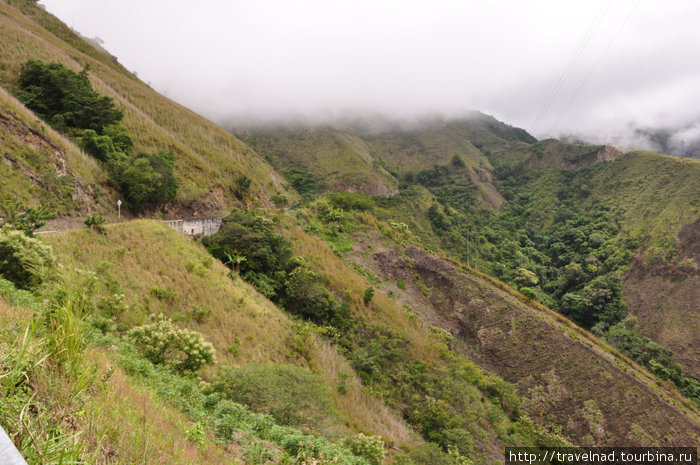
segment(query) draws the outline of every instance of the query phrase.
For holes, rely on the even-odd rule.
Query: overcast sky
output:
[[[40,0],[49,10],[86,37],[100,37],[109,51],[155,89],[218,122],[230,117],[261,120],[293,116],[325,117],[370,112],[406,117],[428,113],[454,115],[477,109],[529,131],[539,138],[570,133],[629,147],[635,128],[668,128],[688,139],[700,134],[700,1],[694,0],[420,0],[197,0]]]

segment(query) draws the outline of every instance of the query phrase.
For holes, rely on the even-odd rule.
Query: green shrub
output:
[[[162,314],[152,317],[153,323],[133,328],[128,334],[143,356],[155,364],[163,364],[170,367],[179,372],[192,372],[196,371],[206,364],[214,362],[215,356],[213,345],[205,340],[201,334],[194,331],[176,328],[170,319]]]
[[[169,285],[165,288],[160,288],[156,286],[153,286],[150,291],[153,296],[160,300],[173,303],[177,296],[176,292]]]
[[[87,153],[94,157],[98,160],[106,163],[112,161],[117,158],[116,154],[118,151],[111,137],[104,135],[99,135],[93,130],[86,130],[78,141],[78,145]],[[121,153],[122,157],[126,155],[125,153]]]
[[[348,211],[354,210],[359,211],[374,211],[376,204],[372,197],[364,193],[338,192],[330,194],[330,202],[336,207]]]
[[[100,298],[97,304],[97,307],[105,317],[110,318],[121,315],[127,308],[125,301],[125,294],[121,293],[115,293],[108,296]]]
[[[241,367],[226,367],[221,370],[212,386],[213,390],[221,393],[228,399],[250,406],[253,410],[270,414],[280,423],[289,425],[318,424],[322,419],[332,415],[330,394],[320,377],[308,370],[294,365],[266,365],[251,364]]]
[[[156,208],[176,198],[178,184],[173,173],[174,155],[166,153],[141,153],[111,162],[108,168],[112,177],[119,187],[120,192],[124,194],[127,205],[133,211],[139,211],[150,208]]]
[[[273,195],[271,200],[276,207],[281,209],[287,206],[289,201],[287,195],[282,192],[278,192]]]
[[[363,296],[363,300],[366,306],[371,301],[374,295],[374,288],[372,287],[368,287],[365,291],[364,295]]]
[[[397,287],[402,290],[405,290],[406,288],[406,283],[400,280],[396,282]]]
[[[211,309],[206,307],[195,306],[192,311],[192,317],[195,321],[199,323],[203,323],[208,318],[211,313]]]
[[[106,230],[103,225],[106,220],[101,214],[98,213],[94,214],[88,215],[84,222],[85,226],[101,234],[105,234]]]
[[[537,298],[537,294],[535,290],[533,288],[529,287],[521,287],[519,290],[525,297],[531,300],[536,300]]]
[[[425,464],[436,465],[456,465],[448,454],[443,451],[439,446],[431,442],[425,442],[409,452],[411,453],[399,457],[396,463],[403,465],[421,465]]]
[[[30,60],[23,66],[19,79],[19,89],[15,94],[25,105],[59,131],[66,132],[69,128],[88,129],[101,133],[104,127],[117,122],[123,118],[123,111],[115,107],[112,98],[101,96],[92,89],[87,73],[88,67],[77,73],[58,63],[45,64],[38,60]]]
[[[236,196],[239,200],[243,200],[249,193],[251,185],[251,179],[244,175],[236,178],[235,183],[235,192],[234,192]]]
[[[450,428],[443,431],[440,438],[440,444],[444,449],[458,452],[461,455],[465,456],[471,454],[474,449],[474,441],[469,431],[463,428]]]
[[[372,465],[380,465],[385,457],[384,442],[380,436],[368,436],[362,433],[356,435],[348,438],[344,442],[344,446],[350,450],[355,455],[363,457]]]
[[[195,443],[200,445],[204,443],[204,439],[206,435],[206,431],[203,424],[200,422],[195,422],[190,429],[185,430],[185,436],[188,441]]]
[[[20,231],[0,227],[0,275],[15,284],[18,288],[25,289],[31,288],[40,284],[49,270],[53,267],[55,260],[51,247],[38,239],[28,236]]]
[[[337,304],[334,298],[326,287],[322,285],[320,277],[306,266],[299,266],[290,272],[284,283],[286,297],[282,300],[287,309],[319,324],[333,324],[340,325],[339,319],[343,319],[343,308]]]
[[[262,442],[252,441],[246,445],[242,455],[247,465],[263,465],[276,458],[276,454],[274,450],[265,446]]]

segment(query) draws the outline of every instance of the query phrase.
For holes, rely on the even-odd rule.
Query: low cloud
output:
[[[659,149],[656,132],[666,132],[669,150],[688,151],[697,141],[700,114],[694,103],[700,100],[700,30],[695,22],[700,15],[700,3],[690,0],[659,2],[633,0],[582,2],[497,0],[489,2],[447,0],[374,2],[367,0],[346,1],[300,0],[295,2],[243,0],[239,2],[167,0],[109,2],[105,0],[43,0],[49,10],[86,36],[102,38],[107,49],[156,89],[216,121],[271,121],[294,118],[311,120],[377,113],[405,119],[425,114],[460,116],[473,109],[492,114],[511,125],[521,126],[539,138],[572,135],[593,142],[612,143],[627,148]]]

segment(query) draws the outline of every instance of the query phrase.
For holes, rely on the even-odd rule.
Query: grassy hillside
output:
[[[329,128],[295,129],[279,128],[249,132],[240,132],[240,138],[265,157],[267,161],[285,176],[299,192],[307,194],[325,191],[359,191],[374,194],[384,194],[396,191],[398,182],[369,154],[369,149],[363,140],[351,134]]]
[[[336,351],[314,338],[304,341],[304,335],[289,317],[240,279],[232,280],[227,276],[228,270],[203,249],[160,222],[140,221],[109,227],[107,236],[103,236],[84,230],[47,236],[63,266],[95,273],[95,298],[98,304],[108,305],[112,296],[123,294],[124,309],[114,316],[115,326],[131,327],[147,322],[147,314],[164,313],[176,322],[206,335],[217,351],[218,364],[235,365],[249,363],[296,363],[322,372],[329,383],[335,382],[335,370],[350,369]],[[361,430],[382,435],[398,444],[414,439],[409,430],[377,401],[362,394],[359,384],[349,379],[348,398],[340,398],[341,412],[346,416],[348,423]],[[307,344],[308,353],[299,350],[299,343]]]
[[[294,321],[239,278],[229,278],[229,270],[211,257],[204,249],[158,221],[137,221],[109,226],[104,236],[87,229],[44,236],[52,245],[59,265],[44,287],[31,292],[15,290],[9,282],[1,280],[0,314],[6,323],[0,335],[0,365],[5,375],[1,382],[13,383],[15,372],[27,382],[2,385],[10,397],[10,409],[0,408],[0,421],[11,434],[19,434],[18,411],[30,409],[28,434],[40,434],[40,447],[65,440],[69,450],[92,463],[200,463],[205,456],[208,463],[255,462],[251,454],[263,454],[279,460],[285,455],[347,454],[344,463],[357,463],[339,444],[359,431],[379,437],[398,448],[417,447],[423,442],[389,407],[364,389],[345,358],[302,323]],[[239,370],[245,367],[258,375],[251,378],[239,372],[258,392],[283,392],[277,404],[244,406],[229,403],[216,388],[147,360],[128,335],[130,329],[149,323],[148,314],[167,314],[177,328],[188,328],[202,334],[216,349],[216,362],[199,373],[214,386],[227,369]],[[22,432],[25,457],[32,458],[32,440]],[[307,390],[295,395],[310,396],[311,407],[301,407],[305,402],[285,390]],[[296,386],[294,376],[303,376],[304,383]],[[299,450],[299,440],[309,445]],[[251,408],[271,416],[252,413]]]
[[[460,344],[455,344],[484,366],[516,384],[525,401],[524,410],[542,424],[561,427],[563,434],[577,444],[603,445],[658,443],[665,441],[676,444],[691,442],[700,434],[700,418],[686,400],[667,386],[660,389],[651,375],[645,373],[616,352],[568,322],[543,308],[528,305],[526,300],[488,280],[466,273],[464,269],[413,248],[395,250],[380,248],[359,262],[384,279],[387,287],[399,296],[399,301],[411,307],[421,318],[451,333]],[[399,281],[406,283],[406,290],[397,289],[394,284]]]
[[[42,9],[33,1],[0,2],[0,35],[6,45],[0,51],[0,85],[6,89],[14,89],[22,66],[28,59],[38,59],[47,62],[57,62],[77,71],[89,64],[89,76],[94,89],[101,94],[113,98],[125,115],[122,123],[134,140],[136,151],[156,152],[171,152],[176,155],[175,172],[180,185],[178,196],[173,209],[192,213],[216,212],[240,201],[235,198],[235,179],[245,175],[252,181],[250,195],[264,203],[277,191],[283,191],[282,180],[270,167],[248,147],[227,132],[191,111],[160,95],[127,71],[109,54],[94,47]]]
[[[94,211],[102,211],[116,203],[116,192],[109,186],[106,175],[96,161],[85,154],[72,143],[31,114],[22,104],[4,90],[0,88],[0,151],[3,155],[2,184],[0,191],[0,203],[19,202],[29,207],[45,205],[58,215],[79,215]]]

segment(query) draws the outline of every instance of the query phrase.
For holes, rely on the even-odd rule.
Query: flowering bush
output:
[[[154,364],[164,364],[179,372],[196,371],[204,365],[209,363],[213,363],[215,358],[215,352],[212,344],[206,341],[200,333],[175,327],[171,320],[162,313],[156,316],[151,316],[153,323],[148,324],[134,328],[128,333],[141,353]]]
[[[54,266],[55,259],[50,246],[35,238],[27,236],[24,232],[3,227],[0,231],[0,276],[14,283],[16,287],[23,289],[31,288],[40,284],[45,276],[46,272]]]
[[[344,446],[350,450],[355,455],[365,458],[371,465],[380,465],[382,462],[385,455],[384,447],[384,443],[381,437],[377,436],[370,436],[360,433],[356,435],[348,438],[344,441]]]

